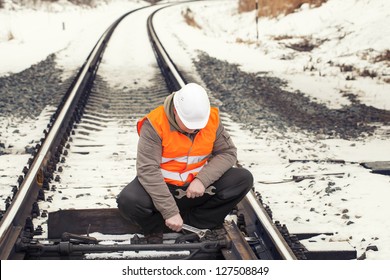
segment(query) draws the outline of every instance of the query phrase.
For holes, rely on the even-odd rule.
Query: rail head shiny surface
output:
[[[283,237],[280,233],[275,227],[265,211],[260,205],[259,201],[258,201],[253,192],[249,192],[246,196],[258,219],[259,219],[270,237],[284,260],[296,260],[297,258],[288,246],[288,244],[284,241]]]

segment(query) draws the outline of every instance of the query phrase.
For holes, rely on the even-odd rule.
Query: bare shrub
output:
[[[94,0],[67,0],[70,2],[76,5],[81,5],[93,7],[96,6],[96,1]]]
[[[359,75],[363,77],[369,77],[373,78],[377,77],[377,73],[375,71],[371,71],[367,69],[364,69],[359,71]]]
[[[191,26],[196,28],[201,29],[201,26],[195,21],[193,13],[191,9],[189,8],[187,8],[186,11],[182,11],[182,14],[187,24]]]
[[[390,62],[390,50],[385,50],[385,51],[376,57],[375,56],[374,62],[380,62],[384,61],[386,62]]]
[[[8,33],[8,37],[7,35],[8,39],[7,37],[8,41],[14,40],[13,39],[15,38],[12,32],[10,30]]]
[[[99,2],[99,0],[68,0],[67,1],[75,5],[82,6],[87,6],[92,7],[96,6],[96,2]],[[49,2],[54,3],[52,2],[57,2],[60,0],[41,0],[39,1],[45,2]],[[104,1],[102,0],[100,0],[100,1]],[[35,1],[37,0],[33,0]]]
[[[296,51],[305,52],[309,52],[313,50],[316,46],[315,44],[308,39],[306,38],[304,38],[301,42],[288,45],[286,47],[290,48]]]
[[[236,38],[236,43],[249,45],[253,44],[257,44],[258,43],[257,41],[248,39]]]
[[[285,46],[292,49],[296,51],[303,52],[309,52],[318,47],[326,41],[328,40],[326,39],[321,39],[323,40],[317,39],[315,39],[310,36],[311,37],[304,37],[300,36],[296,38],[300,38],[299,42],[287,44]],[[283,36],[279,37],[279,38],[280,41],[281,40],[280,38],[283,38]],[[285,38],[289,38],[288,36]]]
[[[338,65],[340,69],[341,72],[350,72],[354,71],[354,67],[352,65],[344,64],[340,64],[342,65]]]
[[[291,39],[295,38],[294,37],[290,35],[279,35],[277,36],[271,36],[273,40],[278,41],[286,40]]]

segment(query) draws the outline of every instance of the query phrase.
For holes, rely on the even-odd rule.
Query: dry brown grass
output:
[[[187,8],[186,11],[182,11],[182,14],[184,18],[186,23],[191,26],[196,28],[201,29],[201,26],[195,21],[193,13],[191,9],[189,8]]]
[[[245,40],[241,38],[236,38],[236,43],[250,45],[254,44],[258,44],[258,41],[254,40],[246,39]]]
[[[303,4],[307,3],[315,7],[319,6],[328,0],[258,0],[259,6],[259,16],[264,16],[273,17],[277,16],[281,14],[288,14],[293,12]],[[254,10],[256,6],[256,0],[239,0],[239,12],[245,12]]]

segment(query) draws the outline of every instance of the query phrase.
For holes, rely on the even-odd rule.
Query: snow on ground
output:
[[[254,12],[237,14],[237,1],[214,1],[191,6],[192,13],[201,30],[185,25],[181,13],[186,11],[186,5],[161,13],[156,19],[159,23],[158,32],[164,31],[162,39],[169,40],[174,37],[167,48],[177,48],[171,58],[179,60],[182,67],[192,69],[191,60],[186,56],[196,50],[204,50],[211,56],[240,65],[242,70],[250,72],[262,72],[287,80],[289,90],[297,90],[332,108],[339,108],[351,101],[343,93],[354,93],[361,103],[388,110],[390,106],[389,73],[388,61],[373,62],[389,48],[390,2],[386,0],[359,1],[355,0],[336,1],[330,0],[319,8],[311,9],[305,4],[298,13],[272,19],[261,18],[256,26]],[[359,257],[365,252],[368,259],[390,260],[390,221],[385,217],[389,211],[388,200],[390,189],[388,176],[376,175],[356,164],[302,163],[288,163],[287,159],[295,158],[340,159],[353,162],[389,160],[390,143],[388,134],[351,141],[335,139],[319,140],[305,134],[291,133],[289,139],[280,139],[275,132],[256,139],[250,132],[239,133],[235,129],[233,135],[239,150],[239,157],[251,161],[244,163],[256,176],[256,189],[262,193],[264,201],[270,204],[276,218],[295,230],[317,223],[316,228],[335,228],[337,232],[333,239],[346,240],[357,247]],[[109,1],[92,9],[57,4],[43,9],[22,8],[12,3],[13,9],[0,9],[0,75],[16,73],[45,58],[52,53],[57,53],[57,64],[65,70],[65,75],[80,66],[97,40],[113,20],[129,10],[147,4],[141,1]],[[22,149],[42,132],[39,128],[34,135],[37,120],[25,120],[23,126],[17,125],[21,135],[8,133],[7,126],[12,126],[19,121],[8,118],[8,123],[2,120],[0,141],[19,143],[14,152],[21,157],[0,156],[0,172],[8,172],[6,165],[28,160]],[[324,176],[315,182],[306,179],[300,183],[268,184],[263,183],[288,178],[295,174],[312,174],[336,172],[344,172],[342,176]],[[126,86],[128,79],[119,77],[115,81],[115,86]],[[310,52],[297,51],[292,48],[303,47],[314,47]],[[369,245],[376,245],[379,251],[365,250]],[[375,77],[363,77],[362,73],[376,73]],[[331,238],[320,236],[328,243]],[[256,28],[259,32],[259,39],[256,38]],[[10,184],[1,182],[0,186]]]
[[[187,55],[201,49],[216,58],[240,65],[242,70],[255,73],[262,72],[288,81],[287,89],[300,91],[314,100],[325,104],[330,108],[340,108],[351,103],[344,93],[353,93],[361,103],[381,109],[389,109],[390,101],[388,60],[374,63],[374,56],[385,54],[389,44],[388,30],[390,5],[384,1],[347,1],[329,1],[320,8],[310,10],[306,4],[298,13],[274,19],[260,19],[258,24],[259,38],[256,38],[255,12],[237,14],[235,3],[222,2],[191,5],[190,14],[201,28],[192,28],[182,24],[184,19],[171,14],[185,14],[188,10],[186,5],[177,8],[177,13],[171,9],[158,14],[156,19],[159,23],[157,30],[170,48],[180,44],[181,48],[171,54],[173,61],[181,61],[181,67],[192,67]],[[358,250],[358,256],[364,255],[370,259],[390,259],[390,236],[387,232],[390,226],[385,217],[388,211],[386,202],[389,195],[389,177],[371,174],[369,170],[363,168],[357,164],[366,161],[388,161],[390,156],[389,126],[382,126],[383,133],[373,137],[363,137],[354,141],[335,139],[324,140],[312,135],[292,132],[287,136],[277,132],[262,133],[252,141],[244,140],[244,132],[233,136],[239,149],[239,157],[250,161],[244,163],[255,175],[255,186],[273,211],[275,219],[287,224],[291,232],[319,231],[326,228],[333,230],[335,234],[332,238],[320,236],[317,242],[348,241]],[[287,159],[343,159],[351,164],[331,164],[289,163]],[[318,179],[278,184],[269,184],[290,178],[294,175],[304,175],[315,174]],[[311,51],[295,51],[290,46],[314,46]],[[376,77],[363,77],[360,73],[365,72],[376,73]],[[163,31],[172,26],[177,26],[175,33]],[[377,246],[379,251],[367,250],[368,246]],[[341,176],[323,174],[342,172]],[[346,65],[352,70],[346,72]]]
[[[45,59],[50,53],[55,53],[59,56],[58,63],[65,69],[76,69],[84,62],[99,38],[110,25],[118,18],[125,13],[139,7],[149,4],[142,1],[130,1],[120,0],[118,1],[103,1],[95,8],[87,7],[83,8],[73,5],[66,1],[62,1],[48,5],[33,5],[29,8],[24,8],[14,4],[9,3],[9,9],[0,10],[0,75],[19,72],[33,64]]]

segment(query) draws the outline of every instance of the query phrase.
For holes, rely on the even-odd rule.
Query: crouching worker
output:
[[[137,176],[120,193],[117,199],[118,207],[123,216],[137,223],[143,230],[148,243],[163,243],[163,232],[172,231],[178,232],[182,230],[183,223],[202,229],[212,229],[222,225],[226,216],[247,193],[253,185],[253,176],[247,169],[234,167],[237,160],[237,150],[230,136],[221,122],[217,108],[211,108],[208,96],[204,88],[197,84],[190,83],[170,95],[165,99],[164,104],[151,111],[148,115],[138,121],[137,127],[139,136],[137,155]]]

